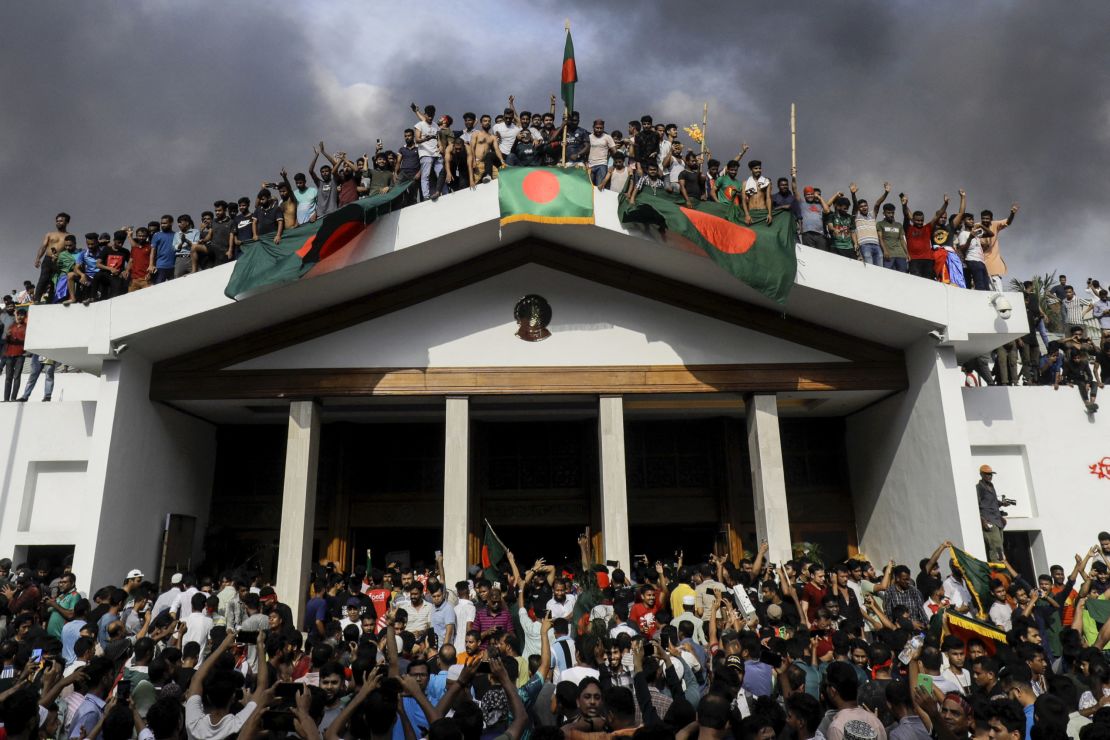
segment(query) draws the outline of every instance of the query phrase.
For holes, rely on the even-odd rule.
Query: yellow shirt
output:
[[[690,586],[684,583],[680,583],[673,588],[670,594],[670,608],[672,617],[682,614],[683,610],[682,602],[685,596],[690,596],[696,598],[696,591]]]

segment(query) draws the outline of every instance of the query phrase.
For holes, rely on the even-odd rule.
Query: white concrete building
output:
[[[1102,419],[1088,419],[1073,388],[965,388],[960,363],[1028,332],[1020,294],[1006,295],[1016,310],[1003,320],[984,293],[957,289],[799,246],[797,282],[785,307],[775,305],[679,240],[619,225],[614,194],[598,194],[595,226],[514,224],[499,231],[496,187],[485,186],[388,215],[352,246],[297,282],[234,301],[223,296],[232,264],[89,306],[32,308],[26,347],[84,371],[59,376],[53,403],[4,404],[0,410],[0,510],[0,550],[20,561],[71,550],[80,588],[119,582],[131,567],[161,575],[185,568],[223,569],[250,562],[275,575],[278,592],[299,614],[307,565],[319,559],[360,565],[371,547],[379,564],[388,553],[426,562],[441,548],[452,580],[477,558],[483,518],[520,554],[569,555],[576,532],[591,526],[597,556],[627,564],[635,554],[704,553],[726,547],[735,559],[766,537],[775,562],[788,558],[793,541],[817,542],[830,560],[855,552],[914,565],[946,537],[976,554],[983,551],[974,488],[983,461],[999,470],[998,490],[1018,500],[1007,533],[1014,560],[1040,572],[1094,542],[1110,486],[1088,470],[1110,452]],[[522,341],[513,310],[524,295],[541,295],[552,311],[544,341]]]

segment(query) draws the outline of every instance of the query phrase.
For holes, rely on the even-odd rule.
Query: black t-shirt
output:
[[[535,143],[530,141],[526,143],[522,141],[518,141],[513,145],[512,152],[517,158],[519,166],[539,166],[542,162],[543,158],[540,149]]]
[[[120,272],[129,258],[130,253],[128,249],[121,247],[111,246],[99,256],[99,261],[109,268]]]
[[[260,236],[276,231],[277,227],[277,223],[282,217],[282,213],[280,205],[275,202],[268,208],[259,207],[255,209],[253,216],[257,221],[257,232]]]
[[[660,141],[658,133],[653,129],[645,129],[634,136],[634,144],[637,161],[645,164],[650,161],[657,161],[658,157]]]
[[[691,170],[685,170],[678,175],[680,182],[684,184],[686,193],[689,198],[696,200],[700,199],[704,193],[703,182],[703,177],[700,172]]]
[[[230,234],[233,228],[233,222],[229,217],[222,220],[214,220],[211,227],[211,234],[209,244],[213,249],[226,253],[229,243]]]
[[[938,247],[955,246],[955,232],[951,225],[947,224],[937,224],[934,228],[931,236],[932,244]]]
[[[239,241],[244,243],[253,240],[252,221],[252,216],[249,214],[237,214],[233,220],[234,230]]]

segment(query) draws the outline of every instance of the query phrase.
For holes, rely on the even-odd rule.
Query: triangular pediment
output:
[[[271,370],[364,368],[624,366],[695,365],[836,362],[847,358],[596,282],[534,263],[523,265],[397,311],[234,364],[230,370]],[[550,308],[551,320],[538,331],[546,335],[541,341],[522,340],[514,310],[524,295],[538,296]]]

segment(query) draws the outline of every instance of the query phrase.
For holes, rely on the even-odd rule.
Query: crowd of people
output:
[[[628,567],[595,564],[586,531],[573,562],[518,564],[511,552],[490,568],[471,566],[467,580],[447,583],[441,560],[427,570],[392,562],[341,573],[331,563],[313,568],[301,624],[258,572],[176,573],[161,591],[138,569],[85,595],[68,564],[0,562],[0,738],[199,739],[269,737],[465,740],[598,740],[621,737],[654,740],[887,740],[1103,740],[1110,737],[1110,622],[1090,624],[1087,601],[1110,599],[1110,533],[1099,533],[1099,544],[1076,556],[1070,574],[1059,564],[1029,583],[1007,564],[986,593],[977,593],[954,557],[941,572],[947,541],[912,568],[892,560],[876,565],[860,555],[833,564],[802,558],[772,564],[765,542],[752,557],[733,561],[722,554],[691,563],[678,551],[671,563],[640,558]],[[937,633],[938,612],[976,617],[981,607],[1002,638]]]
[[[872,202],[860,197],[855,182],[825,199],[821,188],[809,184],[799,189],[795,170],[771,183],[760,160],[748,160],[746,178],[740,171],[748,146],[723,163],[706,150],[683,143],[677,123],[656,123],[650,114],[628,122],[627,134],[597,118],[589,131],[582,126],[577,110],[557,126],[555,96],[544,111],[517,110],[513,96],[499,115],[464,113],[457,130],[452,116],[412,103],[414,119],[396,150],[387,150],[379,138],[373,152],[351,159],[344,150],[329,153],[322,141],[315,147],[307,171],[265,182],[254,198],[243,196],[217,200],[195,222],[191,214],[165,215],[142,226],[86,233],[80,246],[67,213],[57,213],[54,228],[44,236],[33,261],[39,277],[5,297],[4,330],[5,400],[20,400],[18,370],[24,364],[18,307],[36,303],[87,303],[134,291],[232,261],[264,236],[279,244],[287,230],[317,220],[344,205],[403,186],[409,190],[393,204],[400,207],[490,182],[505,167],[562,165],[585,168],[597,188],[622,193],[632,200],[646,190],[687,202],[714,201],[734,204],[747,222],[788,210],[796,221],[799,242],[818,249],[960,287],[1001,291],[1006,270],[999,241],[1000,233],[1013,224],[1020,207],[1015,202],[1004,219],[985,208],[974,214],[962,189],[955,210],[947,193],[935,213],[914,209],[904,192],[893,202],[890,182]],[[1089,296],[1058,296],[1066,328],[1097,321],[1103,331],[1079,347],[1069,338],[1052,345],[1046,334],[1040,346],[1034,335],[1000,348],[995,355],[971,366],[985,382],[1077,385],[1090,412],[1097,409],[1095,396],[1108,361],[1106,337],[1110,332],[1110,302],[1097,281],[1088,284]],[[48,399],[54,365],[44,358],[32,358],[32,379],[45,372]],[[1032,325],[1043,326],[1039,310],[1028,304]],[[700,142],[702,131],[689,131]]]

